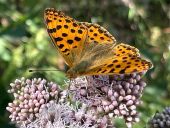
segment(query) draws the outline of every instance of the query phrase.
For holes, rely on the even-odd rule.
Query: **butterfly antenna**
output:
[[[27,71],[32,72],[40,72],[53,71],[59,71],[64,72],[62,70],[56,69],[30,69]]]

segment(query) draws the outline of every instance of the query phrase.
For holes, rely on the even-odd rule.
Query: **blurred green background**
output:
[[[135,124],[133,128],[138,128],[145,127],[147,120],[158,110],[160,110],[164,107],[170,105],[170,0],[144,0],[140,1],[124,0],[53,0],[49,1],[43,0],[0,0],[0,128],[15,127],[9,123],[8,114],[5,108],[11,100],[11,98],[6,91],[9,87],[10,82],[23,76],[27,78],[42,77],[62,84],[65,77],[63,72],[37,72],[31,73],[27,71],[31,68],[37,68],[48,69],[63,68],[63,62],[60,56],[58,56],[56,50],[52,45],[51,41],[45,29],[45,26],[43,18],[43,12],[45,8],[52,7],[63,11],[68,15],[80,21],[94,22],[99,24],[106,28],[119,42],[125,42],[138,48],[142,54],[153,62],[154,68],[147,73],[145,77],[147,84],[142,99],[143,103],[139,108],[141,115],[141,121]],[[121,125],[119,127],[121,128],[126,127]]]

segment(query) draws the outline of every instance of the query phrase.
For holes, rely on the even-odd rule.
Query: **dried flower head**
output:
[[[38,116],[39,112],[41,112],[43,108],[45,108],[49,103],[53,103],[57,100],[63,101],[63,97],[64,99],[66,97],[64,92],[63,92],[59,89],[58,85],[52,82],[48,82],[44,79],[39,78],[37,79],[35,78],[31,80],[29,79],[22,78],[20,79],[16,79],[15,82],[10,84],[11,88],[7,91],[12,94],[13,94],[14,98],[13,102],[9,103],[7,107],[6,108],[10,113],[9,119],[10,117],[11,121],[16,123],[19,125],[26,125],[35,120]]]
[[[170,128],[170,107],[166,107],[162,112],[158,112],[154,115],[152,119],[151,118],[149,122],[150,128]]]
[[[80,78],[73,79],[70,83],[70,90],[74,100],[77,100],[88,105],[89,107],[94,109],[97,111],[98,115],[107,115],[111,118],[118,117],[123,117],[125,120],[128,127],[132,127],[131,126],[133,122],[138,122],[139,120],[138,113],[136,109],[137,106],[141,103],[140,98],[142,95],[143,90],[146,85],[146,83],[142,80],[141,76],[142,77],[144,73],[132,73],[134,74],[122,75],[115,75],[111,77],[109,76],[91,76]]]

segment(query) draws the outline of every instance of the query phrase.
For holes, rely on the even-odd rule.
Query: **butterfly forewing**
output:
[[[138,49],[132,46],[122,43],[121,43],[117,45],[113,48],[114,54],[114,55],[119,56],[123,56],[127,54],[130,54],[134,56],[140,56],[139,51]]]
[[[88,42],[91,43],[89,42],[104,43],[109,42],[115,44],[116,44],[116,39],[104,28],[97,24],[90,23],[86,22],[80,22],[83,24],[88,28]]]
[[[71,67],[73,66],[73,63],[75,63],[76,59],[79,58],[81,52],[83,48],[83,45],[86,39],[87,34],[87,30],[85,26],[83,25],[79,25],[79,23],[75,20],[69,17],[64,15],[64,13],[57,11],[54,9],[46,9],[45,12],[44,16],[46,25],[47,26],[47,30],[54,44],[58,49],[61,54],[64,58],[67,64]]]

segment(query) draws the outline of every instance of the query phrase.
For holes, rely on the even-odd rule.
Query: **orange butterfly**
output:
[[[62,12],[56,10],[52,8],[45,9],[44,15],[45,21],[49,35],[51,38],[53,43],[56,47],[62,56],[64,57],[65,61],[69,67],[69,69],[66,74],[71,78],[84,75],[99,75],[103,74],[107,75],[114,74],[126,74],[136,72],[141,72],[147,70],[152,67],[152,63],[146,60],[141,58],[138,49],[129,45],[123,43],[117,44],[116,39],[104,28],[96,24],[83,22],[79,22],[67,16]]]

